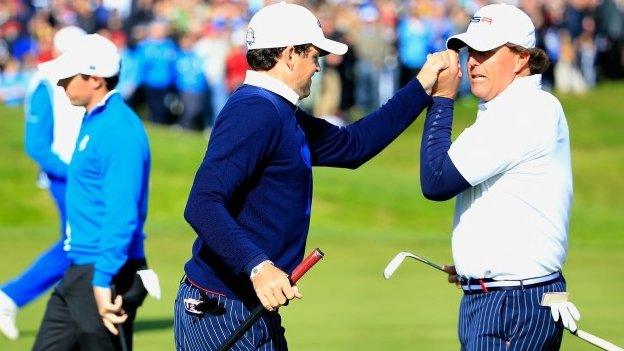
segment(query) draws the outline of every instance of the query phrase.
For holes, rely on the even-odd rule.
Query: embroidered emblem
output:
[[[79,144],[78,151],[83,151],[85,150],[88,143],[90,139],[90,137],[89,135],[85,135],[82,139]]]
[[[184,307],[187,312],[196,315],[202,315],[205,313],[201,311],[196,309],[198,305],[202,304],[202,301],[200,300],[195,299],[191,298],[186,298],[182,301],[184,301]]]
[[[252,46],[255,41],[255,37],[254,30],[251,28],[249,28],[247,32],[246,41],[248,46]]]

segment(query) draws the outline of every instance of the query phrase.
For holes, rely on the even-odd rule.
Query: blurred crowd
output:
[[[0,0],[0,98],[6,105],[19,105],[27,95],[31,78],[38,64],[52,58],[52,39],[56,30],[68,25],[79,26],[89,33],[99,33],[110,38],[122,52],[122,69],[118,89],[124,98],[146,119],[158,124],[173,125],[188,129],[208,129],[229,95],[244,79],[247,66],[245,59],[247,21],[258,9],[273,1],[254,0]],[[444,49],[446,39],[454,33],[465,30],[474,11],[492,1],[460,0],[309,0],[296,2],[306,6],[316,13],[327,37],[347,43],[351,50],[344,56],[329,55],[322,59],[322,73],[315,76],[311,98],[304,100],[304,107],[318,116],[323,116],[340,123],[351,116],[370,111],[382,104],[419,71],[428,53]],[[624,0],[519,0],[505,2],[514,4],[529,14],[536,26],[538,46],[546,50],[553,64],[544,75],[544,86],[566,93],[584,93],[602,79],[624,79]],[[469,94],[468,83],[463,82],[462,93]]]

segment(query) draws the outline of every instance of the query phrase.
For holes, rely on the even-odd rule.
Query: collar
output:
[[[281,96],[296,106],[299,100],[299,95],[282,81],[267,74],[259,71],[247,70],[246,73],[246,77],[244,83],[250,85],[262,88],[270,91],[276,94]]]
[[[113,95],[119,92],[115,88],[107,93],[97,105],[95,105],[93,109],[85,115],[88,116],[93,115],[94,113],[104,107],[112,95]]]
[[[518,77],[513,80],[511,84],[498,95],[489,101],[486,102],[481,100],[479,104],[479,110],[486,110],[501,104],[506,104],[510,99],[514,99],[519,95],[531,90],[541,90],[542,85],[541,82],[541,74],[531,75],[522,77]]]

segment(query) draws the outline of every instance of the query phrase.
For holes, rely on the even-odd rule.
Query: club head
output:
[[[411,253],[407,252],[399,252],[388,264],[384,270],[383,274],[385,279],[390,279],[390,278],[402,263],[406,257],[415,259],[432,267],[436,269],[446,273],[443,266],[437,264],[427,259]]]
[[[407,256],[413,255],[407,252],[399,252],[387,265],[384,270],[383,274],[385,279],[390,279],[391,277],[401,264]]]

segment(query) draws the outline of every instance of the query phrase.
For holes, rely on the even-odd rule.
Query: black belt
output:
[[[460,278],[460,281],[462,289],[466,295],[478,294],[504,290],[522,290],[528,288],[532,288],[547,285],[562,279],[562,274],[559,272],[555,272],[548,275],[539,277],[520,280],[495,280],[491,278]]]

